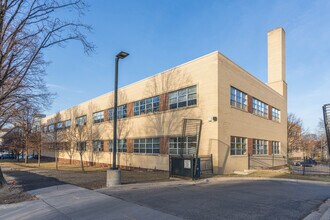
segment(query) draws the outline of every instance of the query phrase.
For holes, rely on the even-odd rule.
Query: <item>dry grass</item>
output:
[[[21,188],[19,186],[15,186],[7,185],[0,189],[0,204],[8,204],[15,203],[32,200],[37,199],[33,196],[23,192]]]
[[[0,166],[9,166],[14,169],[25,170],[32,170],[36,169],[49,170],[56,170],[55,162],[42,162],[39,167],[37,162],[34,160],[26,164],[22,161],[18,162],[14,162],[13,160],[3,160],[5,161],[0,161]],[[58,165],[58,170],[63,171],[81,172],[81,167],[77,165],[64,164],[60,163]],[[84,167],[86,172],[105,171],[109,168],[102,167],[92,166],[86,166]]]
[[[57,171],[54,162],[42,162],[40,168],[37,163],[30,163],[26,164],[23,162],[6,162],[0,162],[0,166],[6,167],[12,170],[21,171],[25,171],[34,173],[43,176],[50,177],[54,178],[63,183],[71,184],[90,189],[95,189],[102,188],[106,186],[106,170],[109,169],[104,167],[90,166],[85,166],[85,172],[82,172],[80,166],[67,164],[59,164],[59,168]],[[135,171],[122,170],[122,184],[139,183],[147,182],[168,181],[169,179],[168,172],[158,171],[141,171],[133,170]]]

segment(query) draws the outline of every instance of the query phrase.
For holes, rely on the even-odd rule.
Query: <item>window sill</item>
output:
[[[231,105],[231,108],[242,111],[248,113],[249,113],[247,109],[244,109],[236,107]]]

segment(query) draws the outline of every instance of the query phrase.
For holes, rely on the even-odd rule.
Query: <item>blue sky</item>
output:
[[[58,93],[53,105],[46,113],[54,113],[113,90],[114,55],[121,50],[129,52],[130,56],[121,62],[119,83],[120,87],[134,82],[214,51],[218,50],[239,65],[262,81],[267,82],[267,32],[278,27],[283,27],[286,32],[287,66],[287,81],[289,90],[289,111],[294,113],[303,119],[304,125],[312,131],[316,128],[318,121],[322,116],[322,105],[330,102],[330,1],[285,1],[252,1],[245,0],[240,1],[182,0],[178,1],[162,0],[123,0],[119,1],[109,0],[89,0],[90,7],[82,19],[85,23],[93,25],[93,33],[89,35],[90,40],[97,46],[95,53],[89,56],[83,53],[82,47],[77,43],[71,42],[64,48],[52,48],[45,52],[47,60],[51,62],[47,69],[46,81],[50,91]]]

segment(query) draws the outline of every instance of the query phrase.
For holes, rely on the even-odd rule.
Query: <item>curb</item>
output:
[[[303,219],[306,220],[329,220],[330,218],[330,197],[329,199],[320,205],[317,210],[311,213]]]

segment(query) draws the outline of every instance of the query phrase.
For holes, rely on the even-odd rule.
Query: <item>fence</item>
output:
[[[330,161],[318,162],[317,162],[314,160],[304,160],[302,161],[290,161],[289,163],[289,167],[292,172],[296,174],[300,174],[305,175],[303,174],[314,175],[330,175]]]

